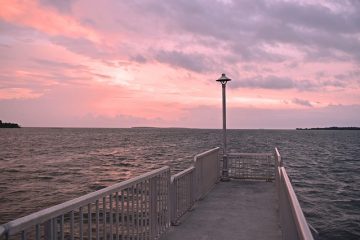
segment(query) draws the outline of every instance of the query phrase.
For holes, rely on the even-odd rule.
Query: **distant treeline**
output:
[[[0,119],[0,128],[20,128],[20,126],[18,124],[14,123],[10,123],[2,122]]]
[[[323,128],[296,128],[296,130],[360,130],[360,127],[325,127]]]

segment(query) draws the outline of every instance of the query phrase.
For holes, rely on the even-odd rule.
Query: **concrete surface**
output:
[[[249,240],[254,239],[281,239],[282,237],[279,225],[278,208],[278,203],[276,193],[275,183],[271,182],[255,181],[244,181],[232,180],[229,182],[220,182],[215,187],[204,199],[198,202],[193,211],[189,212],[182,220],[181,225],[171,227],[169,231],[162,239],[173,240],[181,240],[185,239],[194,240],[220,240],[245,239]]]

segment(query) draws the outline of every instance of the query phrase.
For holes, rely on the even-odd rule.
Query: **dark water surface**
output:
[[[183,129],[62,129],[40,128],[23,128],[19,129],[0,129],[0,224],[56,204],[102,188],[167,164],[176,170],[184,169],[190,165],[194,155],[220,145],[222,139],[221,130]],[[360,239],[360,131],[320,131],[270,130],[228,130],[229,150],[236,152],[271,152],[276,145],[280,151],[307,219],[320,233],[321,239]]]

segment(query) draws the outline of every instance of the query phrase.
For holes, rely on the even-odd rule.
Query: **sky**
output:
[[[221,97],[221,86],[216,80],[224,73],[233,80],[226,85],[228,128],[260,128],[283,129],[301,127],[360,126],[360,1],[354,0],[335,1],[221,0],[134,0],[130,1],[114,0],[3,0],[0,9],[0,119],[6,122],[16,122],[25,127],[129,127],[144,126],[165,127],[222,128]]]

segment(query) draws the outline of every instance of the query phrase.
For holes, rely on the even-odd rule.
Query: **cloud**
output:
[[[249,78],[245,78],[238,81],[234,82],[229,86],[232,88],[254,88],[273,89],[277,89],[282,90],[287,89],[291,89],[296,87],[296,82],[289,78],[285,77],[280,77],[271,75],[266,77],[258,76]]]
[[[155,56],[156,60],[160,62],[168,64],[174,67],[178,67],[186,69],[191,71],[198,72],[203,72],[209,70],[210,66],[210,64],[203,55],[195,53],[186,53],[179,51],[173,50],[175,51],[159,51]]]
[[[11,22],[21,26],[28,27],[47,34],[53,36],[59,36],[59,35],[76,38],[81,36],[86,38],[91,41],[97,42],[100,40],[100,36],[94,31],[90,28],[85,27],[80,23],[76,19],[69,15],[63,15],[45,8],[40,4],[36,1],[13,1],[10,3],[2,4],[0,12],[0,18],[7,22]]]
[[[315,48],[319,52],[329,52],[327,58],[334,58],[337,50],[360,61],[360,50],[360,46],[357,34],[360,29],[360,19],[359,8],[354,8],[355,2],[346,1],[341,7],[347,10],[343,12],[335,12],[325,5],[315,4],[305,4],[294,1],[238,1],[225,5],[219,2],[209,3],[201,0],[189,2],[181,0],[174,2],[167,2],[161,7],[155,7],[153,2],[149,0],[147,5],[152,5],[147,14],[157,15],[166,23],[180,32],[186,32],[198,36],[209,37],[217,40],[219,44],[224,43],[233,51],[241,56],[245,60],[264,59],[275,62],[283,60],[283,56],[269,52],[264,48],[264,44],[269,44],[275,46],[279,44],[289,44],[303,52],[305,47],[309,49]],[[315,55],[311,56],[312,51],[307,53],[313,60],[317,60]],[[341,6],[334,6],[335,9]]]
[[[282,90],[286,90],[295,89],[299,91],[309,91],[311,92],[316,91],[320,91],[320,90],[324,91],[327,87],[342,88],[346,87],[346,83],[336,80],[328,80],[326,79],[322,81],[312,81],[304,79],[299,80],[295,80],[289,77],[271,75],[265,76],[260,75],[256,76],[247,78],[243,78],[237,81],[233,81],[229,87],[234,89],[239,88],[259,89]]]
[[[110,56],[114,56],[115,53],[111,53],[111,52],[106,50],[106,49],[101,48],[101,45],[95,43],[85,38],[81,37],[76,37],[56,36],[50,38],[50,41],[54,43],[55,44],[60,45],[66,48],[70,51],[79,54],[90,57],[96,59],[106,59],[113,58]]]
[[[147,59],[143,56],[139,54],[138,55],[131,57],[131,61],[132,60],[138,63],[146,63],[147,61]]]
[[[260,101],[251,103],[253,107],[319,109],[317,102],[340,104],[359,104],[360,21],[360,3],[356,1],[293,1],[245,0],[241,1],[195,0],[191,1],[183,0],[160,2],[156,0],[131,1],[57,0],[18,1],[14,0],[0,8],[0,51],[0,85],[2,93],[10,96],[3,105],[13,111],[12,100],[20,102],[21,90],[25,98],[46,113],[50,105],[60,106],[64,121],[74,113],[89,114],[96,116],[88,121],[110,124],[103,116],[121,116],[118,120],[123,119],[127,116],[149,119],[165,116],[179,116],[184,102],[194,109],[200,104],[215,104],[215,79],[224,71],[233,81],[229,85],[233,94],[241,94],[246,99],[252,99],[254,92],[263,99],[271,99],[265,105]],[[216,110],[202,109],[196,113],[211,119]],[[200,117],[196,122],[189,115],[187,124],[201,126]],[[70,99],[69,93],[77,97],[71,99],[75,104],[61,102],[65,95]],[[268,112],[244,110],[240,113],[263,114]],[[183,79],[193,79],[191,89]],[[283,98],[290,99],[287,104],[280,103]],[[163,107],[170,102],[177,107]],[[128,95],[132,96],[131,101],[123,101]],[[120,95],[116,86],[124,87]],[[74,109],[69,109],[64,105],[71,105]],[[57,120],[49,116],[49,122]],[[173,124],[182,125],[173,119]],[[240,100],[237,104],[248,104]],[[89,109],[89,102],[95,105]],[[47,95],[53,92],[52,99]],[[165,125],[171,122],[160,122]]]
[[[70,13],[72,5],[76,0],[40,0],[40,2],[41,4],[53,7],[61,12],[63,12]]]
[[[295,98],[291,100],[292,103],[303,106],[309,107],[313,107],[313,106],[309,101],[304,99]]]
[[[34,58],[33,61],[41,66],[47,67],[48,68],[52,68],[69,69],[73,69],[86,68],[86,66],[78,64],[72,64],[65,62],[51,60]]]

